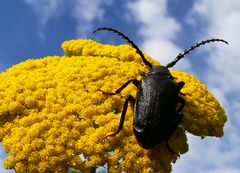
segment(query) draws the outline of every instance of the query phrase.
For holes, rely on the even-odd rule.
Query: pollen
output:
[[[133,109],[130,104],[125,118],[124,127],[120,133],[115,136],[106,138],[107,135],[116,131],[120,120],[121,112],[117,113],[113,110],[121,110],[126,96],[130,95],[136,96],[137,88],[131,84],[120,93],[112,96],[105,95],[100,91],[113,92],[130,79],[141,79],[141,73],[150,71],[143,63],[141,58],[130,45],[115,46],[98,43],[92,40],[81,39],[62,42],[62,46],[65,56],[49,56],[38,59],[30,59],[15,65],[0,74],[0,137],[4,150],[9,154],[4,160],[4,168],[13,169],[18,173],[33,172],[61,172],[65,173],[71,168],[85,172],[89,172],[94,168],[105,165],[109,172],[137,172],[135,171],[169,173],[172,169],[172,164],[177,161],[177,155],[169,151],[165,143],[161,143],[151,150],[146,150],[140,147],[133,133]],[[182,80],[185,84],[181,91],[186,104],[183,110],[184,115],[180,125],[170,137],[169,144],[174,151],[180,154],[185,154],[188,150],[186,131],[198,136],[214,136],[219,137],[223,136],[223,128],[227,119],[224,110],[214,96],[209,92],[204,84],[188,73],[172,70],[171,72],[178,82]],[[145,54],[148,61],[155,65],[160,64]]]

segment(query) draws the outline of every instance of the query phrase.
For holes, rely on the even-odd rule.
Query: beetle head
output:
[[[167,67],[163,66],[153,66],[151,71],[150,74],[154,74],[164,77],[172,79],[174,79],[174,78],[171,74]]]

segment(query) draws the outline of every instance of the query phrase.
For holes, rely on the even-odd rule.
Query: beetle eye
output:
[[[146,76],[146,72],[140,71],[140,75],[142,76]]]
[[[164,77],[169,78],[173,80],[176,79],[176,78],[171,75],[167,74],[163,74]]]

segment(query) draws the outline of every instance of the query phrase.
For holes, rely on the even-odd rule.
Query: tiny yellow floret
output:
[[[85,172],[89,172],[94,168],[106,165],[109,172],[144,172],[149,173],[154,172],[169,173],[172,169],[172,163],[176,162],[178,156],[168,150],[165,143],[161,143],[151,150],[146,150],[140,147],[136,140],[132,130],[133,118],[133,108],[129,105],[122,131],[117,136],[105,138],[109,134],[116,131],[120,120],[121,112],[117,113],[113,110],[121,110],[126,96],[130,94],[136,96],[137,89],[132,83],[119,94],[112,96],[106,95],[99,91],[113,92],[130,79],[141,79],[140,71],[147,73],[150,69],[144,65],[141,58],[131,46],[127,45],[114,46],[98,43],[92,40],[78,39],[63,42],[62,46],[65,56],[50,56],[39,59],[31,59],[13,66],[0,74],[0,139],[5,150],[10,153],[3,162],[6,169],[15,169],[16,173],[35,172],[43,173],[54,172],[66,173],[70,167]],[[169,139],[169,144],[174,151],[180,154],[186,153],[188,149],[186,132],[201,136],[214,136],[219,137],[223,136],[223,128],[227,119],[223,109],[215,98],[200,81],[190,74],[171,69],[172,75],[179,81],[184,81],[185,85],[181,91],[186,102],[183,112],[184,116],[179,127],[175,131]],[[160,64],[146,55],[147,60],[156,65]]]

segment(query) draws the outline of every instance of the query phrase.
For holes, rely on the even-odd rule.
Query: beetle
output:
[[[141,73],[142,77],[141,80],[131,79],[126,82],[118,89],[112,93],[105,92],[101,90],[104,94],[110,95],[114,95],[118,94],[126,87],[132,82],[138,89],[137,94],[135,99],[132,95],[128,95],[124,103],[118,128],[116,132],[106,136],[114,136],[120,132],[123,127],[125,117],[129,102],[133,104],[134,106],[133,131],[138,142],[141,147],[145,149],[152,149],[158,144],[164,141],[166,144],[166,146],[170,152],[175,153],[171,148],[168,143],[169,138],[179,125],[183,117],[182,109],[183,110],[185,104],[185,100],[180,96],[182,94],[181,91],[185,83],[182,81],[177,83],[172,75],[168,69],[172,67],[181,59],[191,51],[198,47],[207,43],[214,42],[223,42],[227,44],[229,43],[225,40],[216,38],[204,40],[192,46],[181,53],[171,62],[165,66],[159,65],[155,66],[150,63],[145,57],[142,52],[135,43],[131,40],[125,35],[119,31],[115,29],[106,27],[97,28],[93,33],[103,30],[110,31],[117,34],[127,41],[136,51],[140,56],[145,65],[149,67],[150,71],[147,73]]]

